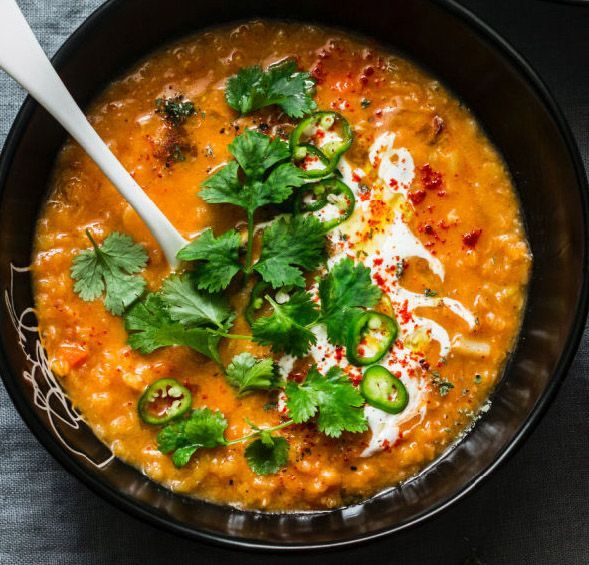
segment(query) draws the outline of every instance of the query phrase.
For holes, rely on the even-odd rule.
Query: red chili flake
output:
[[[375,260],[374,258],[373,264],[374,266],[378,266],[382,265],[383,261],[383,259],[381,258],[376,258]]]
[[[423,228],[423,230],[426,234],[435,236],[436,234],[435,230],[431,224],[426,224]]]
[[[377,284],[384,292],[388,292],[389,290],[387,284],[379,273],[373,273],[373,278]]]
[[[414,205],[418,205],[419,204],[424,200],[426,196],[426,192],[423,190],[416,190],[418,191],[413,191],[408,193],[408,196],[410,200]]]
[[[343,347],[341,346],[337,346],[335,349],[335,359],[338,363],[339,362],[343,359],[344,352],[343,354]]]
[[[397,189],[398,187],[398,182],[396,179],[392,178],[391,179],[389,182],[389,186],[394,189]]]
[[[462,239],[464,244],[469,247],[474,248],[478,241],[482,232],[482,229],[476,229],[463,235]]]
[[[357,373],[353,373],[353,374],[348,375],[350,380],[351,381],[353,385],[358,386],[362,380],[362,374]]]
[[[440,189],[443,181],[441,173],[434,171],[429,164],[424,164],[420,170],[421,180],[424,187],[429,190]]]
[[[437,192],[438,197],[445,197],[447,194],[447,192],[443,190],[441,190]]]
[[[410,311],[409,313],[408,306],[408,300],[405,300],[399,312],[400,315],[403,323],[407,323],[412,320],[412,315]]]
[[[353,172],[352,176],[352,180],[357,183],[361,182],[362,177],[355,172]]]

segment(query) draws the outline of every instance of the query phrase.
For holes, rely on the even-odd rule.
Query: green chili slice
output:
[[[309,178],[319,178],[327,176],[335,170],[342,154],[350,148],[353,140],[353,135],[351,127],[345,118],[336,112],[324,111],[315,113],[304,120],[293,130],[290,139],[291,151],[295,162],[304,161],[308,156],[317,158],[321,166],[317,168],[308,168],[302,172]],[[310,142],[324,136],[331,131],[336,132],[339,138],[322,144],[312,143]]]
[[[396,320],[382,313],[374,311],[367,311],[357,319],[350,329],[346,345],[346,354],[349,362],[358,366],[363,366],[370,365],[377,362],[385,355],[396,338],[398,333],[398,326]]]
[[[333,178],[314,183],[312,183],[302,186],[295,198],[295,213],[317,212],[329,204],[334,205],[337,209],[338,215],[334,218],[323,222],[326,231],[329,231],[349,218],[353,213],[355,206],[355,198],[353,192],[345,183],[338,179]]]
[[[296,162],[302,162],[309,158],[313,163],[313,159],[319,166],[316,168],[310,168],[302,169],[304,176],[310,178],[321,178],[331,173],[337,165],[337,159],[334,163],[317,147],[309,143],[304,143],[293,149],[293,157]]]
[[[140,398],[138,404],[138,411],[141,418],[147,424],[159,425],[164,424],[184,414],[191,408],[192,402],[192,396],[190,390],[183,386],[174,379],[168,378],[157,380],[157,381],[148,386]]]
[[[364,374],[360,387],[360,392],[369,404],[390,414],[397,414],[403,411],[407,407],[409,400],[407,389],[402,382],[383,366],[377,365],[368,368]]]

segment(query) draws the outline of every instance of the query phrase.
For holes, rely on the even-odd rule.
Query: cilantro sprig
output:
[[[218,349],[219,341],[231,327],[235,314],[223,297],[197,291],[190,273],[180,277],[172,276],[164,282],[162,289],[159,293],[150,293],[144,299],[133,304],[124,315],[125,324],[128,334],[128,344],[146,355],[164,346],[187,346],[221,364]]]
[[[364,403],[363,397],[350,381],[346,374],[338,367],[331,367],[324,377],[313,365],[302,384],[291,380],[287,384],[285,390],[288,399],[287,404],[290,416],[295,423],[306,422],[317,414],[317,426],[321,432],[331,437],[339,437],[343,431],[356,432],[362,432],[368,429],[367,421],[361,408]]]
[[[272,65],[265,71],[259,66],[254,66],[240,69],[238,74],[228,79],[225,91],[226,100],[228,105],[242,114],[246,114],[266,106],[277,105],[288,115],[293,118],[301,118],[305,115],[315,110],[317,106],[312,97],[315,89],[315,82],[309,73],[298,71],[295,61],[288,59],[279,63]]]
[[[285,438],[276,435],[272,433],[291,425],[294,421],[290,420],[273,427],[263,429],[251,424],[253,432],[245,436],[231,440],[226,439],[225,434],[228,424],[224,415],[219,411],[213,411],[206,407],[192,410],[188,417],[169,423],[160,430],[157,436],[158,449],[165,454],[171,454],[172,461],[176,467],[180,468],[188,464],[195,453],[200,449],[221,447],[250,442],[244,453],[249,466],[257,474],[267,474],[276,473],[288,463],[289,444]]]
[[[281,204],[292,194],[293,188],[301,186],[306,181],[299,168],[289,161],[290,151],[287,143],[278,138],[272,139],[268,136],[252,130],[248,130],[235,138],[229,146],[229,151],[235,158],[203,183],[199,196],[208,203],[221,204],[230,204],[243,208],[246,212],[248,228],[247,248],[244,269],[246,273],[250,273],[252,268],[254,233],[254,214],[259,207],[269,204]],[[190,248],[185,248],[178,256],[187,258],[191,256]],[[223,287],[231,277],[225,277],[218,286]],[[231,247],[231,251],[235,253],[235,247]]]
[[[296,216],[290,219],[282,218],[275,221],[263,233],[262,248],[259,260],[253,264],[254,226],[254,214],[260,207],[270,204],[280,204],[290,197],[294,189],[306,182],[301,170],[290,161],[290,150],[286,141],[248,130],[235,138],[229,146],[229,151],[235,158],[205,181],[200,192],[201,198],[209,203],[235,205],[245,210],[247,219],[247,241],[244,261],[240,261],[241,237],[235,229],[216,237],[209,228],[177,254],[180,260],[196,262],[196,280],[198,288],[216,292],[227,288],[237,273],[243,271],[247,276],[255,270],[267,282],[275,288],[286,285],[305,286],[303,272],[317,267],[322,261],[325,243],[325,232],[320,221],[313,216]]]
[[[115,232],[106,237],[101,246],[97,244],[89,230],[86,230],[86,234],[93,248],[83,250],[74,258],[71,269],[71,275],[75,282],[74,291],[85,301],[93,301],[104,295],[105,308],[113,314],[119,315],[144,292],[146,284],[145,279],[137,274],[145,267],[148,257],[144,248],[127,235]]]

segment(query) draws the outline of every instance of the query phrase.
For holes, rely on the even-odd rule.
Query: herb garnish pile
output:
[[[273,350],[303,358],[317,339],[312,329],[323,323],[332,344],[345,345],[349,328],[382,297],[380,289],[372,283],[369,269],[347,258],[340,261],[318,281],[318,301],[306,290],[307,276],[324,264],[326,239],[328,229],[315,215],[296,213],[291,203],[297,192],[315,186],[295,158],[292,144],[248,129],[229,144],[233,159],[204,182],[199,196],[209,204],[229,204],[244,209],[247,220],[246,240],[236,228],[216,235],[210,227],[178,253],[178,258],[190,264],[184,273],[171,275],[157,292],[145,293],[146,282],[138,273],[147,263],[147,253],[127,235],[112,233],[98,246],[88,231],[92,247],[79,253],[72,263],[71,275],[75,282],[74,291],[84,300],[95,300],[104,294],[105,307],[113,314],[123,316],[130,346],[145,355],[166,346],[187,346],[221,364],[218,348],[222,339],[252,340]],[[363,432],[368,428],[362,407],[366,401],[342,370],[334,366],[324,376],[313,365],[302,382],[280,380],[273,358],[255,358],[251,353],[240,353],[223,370],[227,380],[239,396],[262,391],[283,390],[290,419],[264,430],[249,422],[252,432],[242,438],[226,439],[227,421],[221,412],[199,407],[176,417],[160,429],[157,438],[159,451],[170,455],[177,468],[186,465],[198,450],[247,443],[244,454],[251,469],[258,474],[275,473],[287,464],[289,447],[287,439],[275,433],[290,426],[313,421],[321,433],[336,438],[344,432]],[[278,105],[291,118],[300,119],[317,109],[313,96],[315,85],[309,73],[297,71],[295,62],[288,60],[263,70],[259,66],[242,69],[227,81],[225,95],[227,103],[243,115],[269,105]],[[252,336],[230,333],[236,315],[224,294],[231,283],[251,283],[257,278],[264,291],[260,298],[270,306],[270,315],[258,315],[251,323]],[[193,115],[196,107],[189,101],[180,98],[156,101],[157,110],[172,127],[178,127]],[[254,256],[255,216],[260,207],[276,213],[277,204],[289,212],[276,216],[263,231],[259,253]],[[308,143],[305,150],[327,162],[340,158],[337,146],[329,157]],[[336,119],[325,111],[316,119],[331,126]],[[331,165],[317,185],[338,175]],[[278,290],[288,299],[277,301]],[[331,112],[341,122],[344,118]]]

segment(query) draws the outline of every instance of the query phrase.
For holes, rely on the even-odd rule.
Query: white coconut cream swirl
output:
[[[403,217],[409,208],[406,197],[415,175],[414,161],[410,153],[406,148],[394,148],[395,134],[388,132],[380,135],[374,142],[369,151],[369,168],[376,172],[377,180],[367,191],[361,182],[368,172],[361,169],[353,170],[345,159],[341,159],[339,166],[343,181],[350,187],[356,199],[355,211],[351,218],[330,232],[331,252],[328,262],[328,269],[345,257],[359,258],[371,271],[373,280],[389,295],[400,329],[397,342],[379,363],[401,379],[409,394],[409,404],[403,412],[393,415],[371,406],[365,406],[365,413],[372,435],[368,446],[361,455],[368,457],[394,444],[399,438],[401,426],[411,422],[416,425],[423,420],[427,410],[426,396],[429,386],[420,365],[424,358],[419,346],[430,340],[439,342],[441,356],[447,356],[453,345],[448,333],[441,325],[426,317],[414,314],[416,309],[444,306],[463,319],[472,330],[475,325],[475,318],[471,311],[457,300],[441,297],[430,297],[401,288],[396,272],[399,264],[408,259],[417,257],[425,260],[434,274],[443,281],[446,272],[440,260],[433,256],[411,231]],[[315,329],[317,340],[310,353],[320,371],[325,372],[334,365],[338,365],[354,379],[361,379],[362,370],[349,364],[339,348],[328,342],[324,327],[320,326]],[[329,205],[315,213],[324,221],[331,218],[334,212]],[[383,208],[392,217],[392,221],[380,224],[380,229],[371,229],[381,217]],[[291,365],[285,357],[278,365],[287,368]],[[317,292],[316,286],[309,289],[313,293]]]

